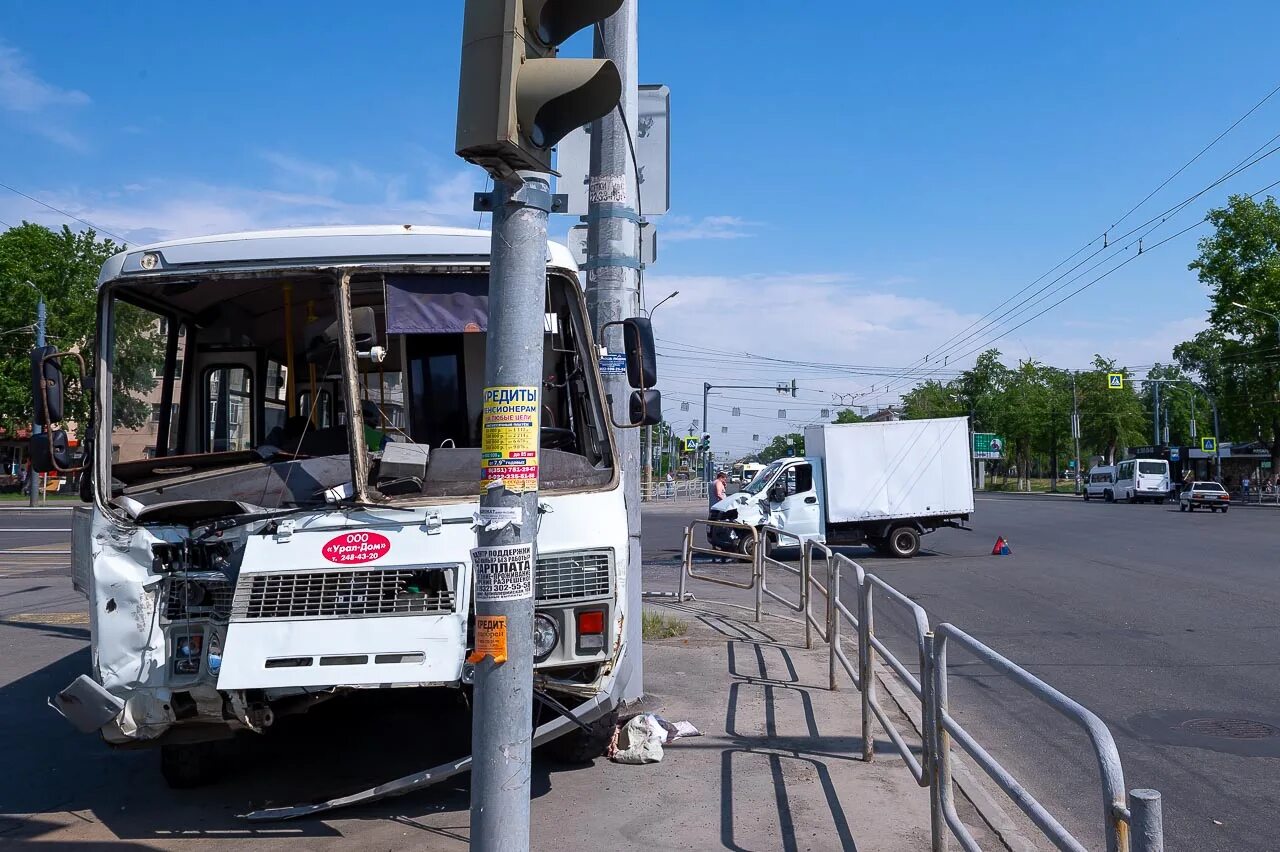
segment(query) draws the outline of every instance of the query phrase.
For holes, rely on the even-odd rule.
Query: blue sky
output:
[[[640,1],[641,80],[672,87],[673,211],[658,224],[660,259],[646,277],[650,300],[681,290],[656,317],[661,338],[721,350],[831,364],[900,367],[911,364],[1104,230],[1280,82],[1273,42],[1280,16],[1276,3],[992,4],[927,3],[895,8],[840,2],[778,4]],[[435,0],[406,6],[311,4],[230,3],[126,15],[100,5],[57,16],[32,4],[12,4],[0,24],[0,180],[134,241],[247,228],[333,222],[437,222],[475,226],[469,198],[484,176],[452,155],[462,2]],[[1170,345],[1195,333],[1205,313],[1204,291],[1185,267],[1194,254],[1196,230],[1140,258],[1061,306],[995,343],[1011,362],[1030,357],[1067,367],[1084,367],[1096,351],[1137,366],[1168,359]],[[726,392],[713,427],[729,425],[724,443],[736,447],[819,415],[838,393],[861,393],[864,405],[890,401],[905,381],[874,392],[877,375],[723,355],[709,361],[673,346],[663,369],[670,410],[698,399],[703,374],[714,368],[717,381],[768,384],[796,375],[804,389],[796,400],[748,391]],[[1278,94],[1120,225],[1121,232],[1203,188],[1280,130]],[[1280,178],[1279,154],[1202,197],[1147,238],[1154,242],[1199,218],[1230,191],[1253,192]],[[0,220],[58,223],[60,217],[0,189]],[[970,342],[979,345],[1005,328],[998,325]]]

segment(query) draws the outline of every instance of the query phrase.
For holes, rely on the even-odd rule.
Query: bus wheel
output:
[[[1090,500],[1090,496],[1088,491],[1086,490],[1083,495],[1083,498],[1086,502]]]
[[[1115,503],[1114,494],[1111,490],[1106,490],[1103,495],[1105,503]]]
[[[160,747],[160,762],[161,774],[169,787],[175,789],[188,789],[206,785],[216,780],[220,773],[221,765],[219,743],[215,742],[165,744]]]

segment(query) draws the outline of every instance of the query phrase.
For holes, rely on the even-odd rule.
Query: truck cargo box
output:
[[[825,490],[824,504],[827,524],[845,524],[882,519],[969,515],[974,507],[970,465],[969,436],[967,417],[866,423],[813,425],[805,429],[806,455],[822,459]]]

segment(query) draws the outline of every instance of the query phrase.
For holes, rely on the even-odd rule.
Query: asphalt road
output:
[[[924,538],[929,549],[914,560],[883,559],[860,547],[848,554],[925,607],[935,624],[948,620],[1096,712],[1116,735],[1128,788],[1153,787],[1162,791],[1168,850],[1274,850],[1280,801],[1280,541],[1280,510],[1237,507],[1228,514],[1180,514],[1175,505],[1130,505],[1010,496],[980,497],[971,532],[944,530]],[[952,713],[1093,848],[1100,848],[1102,804],[1093,755],[1080,732],[1003,678],[954,649],[950,653]],[[680,528],[701,506],[682,511],[669,508],[645,513],[644,549],[653,582],[669,581],[671,560],[679,557]],[[877,608],[877,632],[909,660],[904,618],[886,603]],[[993,558],[989,552],[997,534],[1010,540],[1013,555]],[[701,585],[692,591],[713,598],[720,587]]]

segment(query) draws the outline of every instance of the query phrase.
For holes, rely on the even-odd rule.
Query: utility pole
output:
[[[621,80],[621,112],[614,108],[592,124],[588,192],[588,231],[586,300],[599,341],[612,353],[624,351],[622,326],[615,326],[601,335],[603,325],[640,315],[638,187],[630,157],[638,124],[637,42],[637,0],[622,0],[620,7],[595,29],[594,56],[612,62]],[[627,511],[629,551],[627,589],[626,652],[633,660],[630,680],[620,685],[623,701],[635,701],[643,696],[643,650],[640,612],[642,608],[640,480],[641,466],[639,435],[633,430],[614,431]],[[629,386],[626,374],[607,374],[603,377],[616,422],[629,422]]]
[[[471,828],[473,845],[482,850],[529,848],[533,678],[533,656],[528,644],[533,633],[533,580],[538,522],[538,469],[535,456],[530,479],[501,480],[505,467],[483,472],[480,515],[518,519],[496,529],[481,524],[473,553],[476,632],[473,704]],[[546,267],[546,227],[552,199],[546,176],[527,173],[511,182],[495,181],[491,198],[492,220],[489,311],[487,334],[482,439],[486,455],[493,449],[507,455],[510,448],[538,450]]]
[[[1153,399],[1154,403],[1153,410],[1153,446],[1157,447],[1161,444],[1160,435],[1160,380],[1155,380],[1153,384]]]
[[[1072,418],[1072,431],[1074,443],[1075,474],[1074,493],[1079,493],[1083,475],[1081,466],[1080,451],[1080,425],[1076,384],[1077,372],[1072,371],[1072,393],[1073,397]]]
[[[608,61],[556,58],[559,46],[579,30],[603,19],[616,5],[580,0],[566,14],[566,5],[473,1],[465,4],[455,152],[485,169],[493,179],[493,192],[476,196],[476,209],[492,213],[485,375],[481,420],[480,505],[476,547],[471,553],[474,607],[472,747],[470,820],[472,846],[481,852],[529,850],[532,728],[534,577],[539,510],[538,491],[548,216],[553,206],[549,180],[553,147],[570,131],[604,115],[616,105],[621,91],[617,71]],[[638,575],[634,610],[637,640],[640,608]],[[640,565],[637,542],[631,564]],[[618,393],[615,404],[628,402],[625,394]],[[639,642],[627,652],[639,654]]]
[[[35,344],[38,349],[42,349],[46,344],[46,304],[42,293],[39,293],[35,333]],[[35,472],[34,467],[30,465],[30,455],[28,451],[28,466],[29,506],[33,507],[37,506],[40,491],[39,486],[40,475]],[[37,421],[33,420],[32,437],[42,432],[43,428]]]

